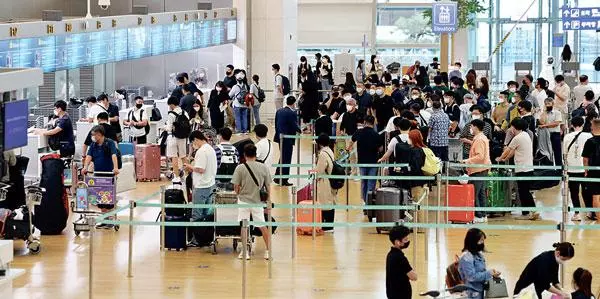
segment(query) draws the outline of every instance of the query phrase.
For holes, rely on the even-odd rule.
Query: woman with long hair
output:
[[[516,296],[524,289],[533,284],[538,298],[542,299],[542,292],[545,291],[555,294],[564,298],[569,298],[570,294],[563,290],[560,285],[558,277],[559,265],[563,264],[573,258],[575,253],[573,245],[567,242],[553,244],[554,250],[544,252],[537,256],[529,262],[521,274],[519,279],[516,283],[513,294]]]
[[[480,85],[479,86],[481,93],[482,98],[487,99],[489,98],[489,93],[490,89],[489,82],[487,78],[488,77],[481,77],[479,81],[480,81]]]
[[[359,83],[364,83],[365,77],[365,61],[366,60],[360,59],[357,66],[355,73],[356,82]]]
[[[474,69],[470,69],[467,73],[465,77],[467,86],[474,85],[478,84],[477,83],[477,75],[475,70]]]
[[[227,87],[223,81],[218,81],[215,85],[214,89],[210,92],[209,100],[207,106],[209,111],[211,126],[218,131],[219,130],[224,127],[224,109],[228,104],[229,99],[227,91]]]
[[[572,58],[572,52],[569,44],[565,44],[562,51],[561,56],[561,58],[563,62],[570,62]]]
[[[355,94],[356,92],[356,83],[353,75],[352,72],[347,72],[345,76],[346,77],[344,85],[344,92],[347,93]]]
[[[328,92],[332,89],[334,83],[333,76],[333,66],[330,58],[328,55],[324,55],[321,59],[321,65],[319,71],[320,79],[321,83],[321,87],[324,91],[322,94],[322,100],[326,100],[328,96]]]
[[[318,84],[317,80],[315,76],[312,72],[306,72],[301,74],[302,78],[301,93],[301,100],[298,105],[299,105],[300,113],[302,119],[305,124],[309,124],[313,120],[318,117],[319,95],[318,88]],[[305,129],[305,133],[309,133],[313,131],[310,125]]]
[[[364,72],[366,73],[370,76],[374,74],[376,74],[378,78],[382,78],[384,70],[384,68],[380,61],[379,57],[376,55],[371,55],[370,62],[367,66],[367,70]]]
[[[486,267],[486,262],[483,253],[485,249],[485,242],[486,236],[484,232],[477,228],[470,228],[465,237],[462,253],[459,259],[458,266],[459,272],[464,284],[468,287],[467,292],[469,298],[473,298],[484,299],[484,286],[490,279],[499,277],[501,273],[493,269],[488,270]]]
[[[575,291],[571,293],[571,299],[590,299],[593,297],[591,289],[592,281],[592,276],[591,272],[586,269],[580,267],[575,270],[573,274],[573,279],[572,283]]]
[[[424,141],[423,136],[419,130],[411,130],[408,135],[409,139],[408,143],[411,147],[409,164],[410,168],[410,176],[424,176],[423,171],[421,170],[425,163],[425,154],[423,149],[427,147]],[[411,196],[415,201],[419,201],[423,194],[427,191],[425,181],[414,181],[411,187]],[[424,200],[427,201],[426,197]]]

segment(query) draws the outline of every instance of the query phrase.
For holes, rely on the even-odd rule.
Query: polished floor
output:
[[[263,241],[258,239],[256,254],[247,264],[246,298],[385,298],[385,258],[390,246],[387,234],[378,235],[373,228],[336,228],[334,233],[319,236],[314,240],[310,237],[297,237],[297,256],[291,259],[292,239],[289,228],[279,228],[273,239],[272,279],[268,278],[268,262],[262,259]],[[242,263],[226,241],[219,246],[219,252],[216,256],[203,249],[191,249],[181,252],[159,250],[159,228],[155,226],[136,227],[134,231],[133,278],[127,278],[128,227],[124,226],[120,231],[98,231],[94,236],[93,298],[242,298]],[[84,234],[76,238],[70,225],[61,236],[42,236],[42,252],[38,255],[27,255],[22,242],[16,241],[16,256],[13,267],[26,269],[26,274],[15,281],[14,298],[88,298],[88,278],[89,236]],[[502,272],[511,290],[518,276],[528,261],[540,252],[551,249],[551,244],[560,239],[559,230],[489,230],[486,244],[488,266]],[[436,240],[436,230],[417,235],[418,240],[410,245],[416,247],[416,264],[419,280],[413,284],[414,298],[419,291],[440,288],[443,283],[446,265],[461,251],[465,229],[441,229]],[[567,233],[567,239],[575,243],[576,257],[566,264],[566,285],[570,286],[570,274],[578,267],[589,268],[594,275],[600,275],[599,249],[600,233],[590,230],[575,230]],[[511,216],[491,219],[489,224],[511,224],[532,226],[557,223],[561,216],[558,212],[542,213],[543,220],[535,222],[514,221]],[[121,194],[123,206],[128,199],[139,199],[156,192],[160,183],[141,183],[136,190]],[[536,193],[538,205],[559,206],[559,187]],[[359,182],[351,181],[348,198],[344,192],[338,195],[339,203],[359,204]],[[363,222],[362,211],[338,210],[335,221],[346,222]],[[137,208],[134,215],[137,220],[154,221],[158,212],[157,208]],[[273,187],[273,201],[281,203],[291,202],[288,188]],[[310,163],[310,144],[302,142],[301,163]],[[290,210],[274,210],[274,216],[280,221],[290,221]],[[409,260],[413,262],[413,247],[406,250]],[[593,290],[597,294],[600,279],[595,279]],[[127,219],[128,211],[124,211],[119,218]]]

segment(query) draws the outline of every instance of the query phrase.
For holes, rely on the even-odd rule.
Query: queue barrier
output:
[[[432,229],[436,231],[435,242],[439,242],[438,234],[440,229],[465,229],[475,227],[487,230],[551,231],[560,231],[561,242],[566,240],[566,230],[600,230],[600,224],[585,224],[577,225],[567,224],[566,216],[570,211],[589,212],[600,212],[599,208],[569,208],[566,193],[566,184],[568,180],[599,183],[600,179],[586,178],[569,178],[566,168],[550,166],[539,166],[535,169],[563,169],[564,176],[558,177],[470,177],[467,180],[480,180],[484,181],[497,180],[508,181],[531,180],[552,180],[563,181],[564,185],[562,206],[548,207],[453,207],[440,205],[441,184],[444,179],[447,185],[450,180],[462,180],[466,178],[439,174],[435,176],[340,176],[313,174],[301,175],[273,176],[277,178],[306,178],[312,180],[313,185],[319,178],[348,179],[352,178],[386,180],[406,180],[435,181],[438,187],[437,192],[438,204],[433,206],[417,204],[400,206],[392,205],[373,206],[351,205],[321,205],[316,203],[317,193],[314,189],[313,205],[309,207],[313,209],[356,210],[381,210],[398,209],[415,212],[420,210],[437,212],[438,217],[440,212],[457,211],[517,211],[540,212],[562,211],[563,217],[559,223],[553,224],[529,225],[505,224],[462,224],[440,223],[440,218],[436,217],[435,223],[420,222],[416,221],[403,223],[406,227],[415,228],[422,228],[427,230],[427,236]],[[160,192],[152,194],[140,200],[131,200],[129,206],[120,207],[115,210],[92,219],[92,223],[102,223],[129,226],[129,252],[128,277],[132,277],[132,261],[133,233],[135,226],[171,226],[196,227],[221,226],[240,226],[240,222],[165,222],[164,218],[160,221],[133,221],[135,207],[163,209],[168,208],[228,208],[237,209],[243,207],[265,208],[270,206],[268,222],[242,221],[243,233],[250,225],[287,227],[293,228],[300,225],[314,228],[324,226],[313,219],[312,223],[299,222],[295,221],[295,210],[299,208],[307,209],[306,205],[295,204],[297,188],[292,187],[291,204],[276,203],[246,204],[164,204],[164,185]],[[401,222],[335,222],[326,224],[331,227],[352,228],[394,227]],[[291,209],[292,221],[271,221],[270,213],[272,209]],[[447,163],[447,167],[482,167],[515,169],[522,166],[504,165],[471,165]],[[95,229],[90,230],[90,291],[89,295],[92,299],[93,268],[93,237]],[[129,208],[130,212],[128,221],[108,219]],[[243,258],[242,289],[242,298],[245,298],[246,270],[246,260]],[[292,230],[292,258],[295,258],[296,242],[296,234]],[[146,201],[161,194],[161,203],[151,203]],[[269,279],[272,274],[272,258],[269,258]],[[413,259],[416,259],[416,241],[412,248],[414,252]],[[425,238],[425,250],[427,253],[429,237]],[[247,241],[247,236],[244,232],[241,237]],[[371,164],[375,167],[382,167],[381,164]],[[593,167],[583,167],[583,169],[589,170]],[[350,166],[355,166],[360,164],[346,164]],[[427,191],[422,197],[429,196]],[[231,176],[219,176],[224,179]],[[561,272],[564,280],[564,271]],[[243,252],[247,249],[243,246]],[[415,239],[417,234],[413,234]]]

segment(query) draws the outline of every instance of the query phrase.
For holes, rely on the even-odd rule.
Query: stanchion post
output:
[[[132,272],[132,266],[133,244],[133,229],[134,231],[133,220],[134,214],[135,202],[134,200],[130,200],[129,209],[130,207],[129,216],[129,220],[130,224],[129,225],[128,256],[128,273],[127,277],[131,278],[133,277]]]
[[[296,218],[296,208],[292,206],[291,213],[291,219],[292,223],[291,230],[292,245],[291,252],[291,258],[294,259],[296,254],[296,224],[295,226]],[[291,193],[292,191],[291,201],[292,199],[292,205],[296,205],[297,203],[297,188],[296,186],[292,186]]]
[[[300,157],[301,159],[300,153],[301,149],[300,151],[301,142],[300,138],[297,138],[296,141],[297,145],[296,147],[297,161],[296,174],[297,176],[296,181],[296,185],[299,186],[300,184],[300,175]]]
[[[161,223],[160,224],[160,250],[162,251],[164,250],[165,236],[164,237],[165,231],[164,227],[165,219],[165,206],[164,208],[165,202],[165,196],[166,186],[161,186],[160,188],[161,208],[161,215],[160,219]]]
[[[569,200],[568,190],[569,176],[565,167],[563,171],[562,202],[562,220],[559,226],[560,232],[560,242],[566,242],[566,224],[568,220],[568,198]],[[561,265],[560,269],[561,279],[564,283],[566,274],[565,273],[564,265]]]
[[[281,133],[280,134],[279,153],[280,157],[279,164],[282,165],[283,165],[283,146],[285,135]],[[282,177],[283,175],[283,167],[281,166],[279,166],[279,176]],[[276,180],[280,183],[279,185],[283,186],[283,179],[281,178],[277,179]]]
[[[242,236],[242,255],[243,253],[242,262],[242,298],[246,298],[246,276],[247,272],[246,265],[247,262],[246,257],[248,254],[248,221],[249,220],[245,219],[242,222],[242,232],[241,230]]]
[[[88,223],[90,226],[89,250],[89,262],[88,293],[88,298],[91,299],[93,298],[93,259],[94,251],[93,253],[95,228],[96,224],[95,218],[91,217],[90,219],[89,217]]]
[[[271,279],[272,277],[272,258],[273,252],[272,231],[272,223],[271,218],[273,205],[270,198],[267,201],[267,216],[268,218],[267,223],[267,227],[269,244],[268,267],[268,278]]]
[[[435,238],[435,242],[438,243],[439,241],[439,233],[440,215],[441,197],[441,191],[442,185],[441,174],[437,174],[439,175],[436,175],[437,187],[437,202],[436,219]],[[447,189],[446,192],[447,194]]]
[[[417,267],[417,252],[418,234],[418,230],[417,226],[414,226],[413,231],[413,244],[412,248],[413,252],[413,263],[414,267]],[[415,204],[414,207],[414,224],[418,225],[419,218],[418,216],[419,204]]]
[[[317,181],[317,175],[315,174],[312,182],[313,186],[312,191],[312,224],[313,222],[312,231],[312,240],[314,241],[316,238],[316,210],[315,206],[317,201],[318,192]]]

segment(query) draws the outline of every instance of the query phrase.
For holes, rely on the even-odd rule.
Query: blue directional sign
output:
[[[458,8],[457,6],[457,2],[438,2],[433,4],[432,9],[432,29],[433,33],[441,34],[444,33],[453,33],[457,31],[458,23],[457,12]]]
[[[571,8],[567,6],[563,6],[561,14],[563,26],[563,30],[600,30],[600,7],[575,8]]]

